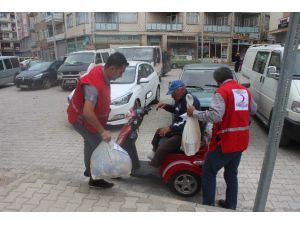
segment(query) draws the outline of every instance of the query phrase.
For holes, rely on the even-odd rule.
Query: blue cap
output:
[[[168,95],[172,95],[174,91],[181,87],[185,86],[183,82],[180,80],[175,80],[171,82],[169,86],[169,88],[167,94]]]

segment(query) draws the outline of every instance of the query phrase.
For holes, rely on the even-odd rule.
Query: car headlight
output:
[[[293,111],[297,113],[300,113],[300,102],[296,101],[293,101],[292,104],[291,108],[292,110]]]
[[[129,101],[133,93],[128,93],[130,94],[127,94],[114,100],[112,100],[111,105],[120,105],[127,104]]]
[[[35,74],[34,78],[40,78],[45,74],[41,73],[36,75]]]
[[[60,73],[57,74],[57,77],[59,80],[62,79],[63,75],[64,74],[60,72]]]
[[[85,74],[86,74],[87,71],[82,71],[80,72],[79,73],[80,77],[81,76]]]

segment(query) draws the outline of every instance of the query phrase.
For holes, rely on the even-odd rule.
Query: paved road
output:
[[[0,87],[0,110],[1,114],[0,133],[0,211],[223,211],[219,208],[202,206],[200,194],[192,198],[185,199],[171,194],[168,189],[159,178],[152,177],[148,179],[134,178],[115,180],[115,188],[108,190],[90,190],[87,185],[87,180],[83,175],[83,158],[81,137],[75,132],[67,122],[66,113],[66,99],[68,92],[63,91],[58,87],[53,87],[47,90],[37,90],[21,91],[13,86]],[[266,210],[271,211],[300,211],[300,143],[293,143],[288,147],[279,149],[277,161]],[[251,144],[248,151],[244,153],[239,172],[239,194],[238,211],[251,211],[253,205],[267,138],[266,132],[262,125],[255,120],[251,127]],[[163,111],[152,110],[149,115],[145,118],[141,127],[137,146],[140,158],[146,160],[146,153],[152,149],[150,143],[156,129],[161,126],[169,124],[171,118],[169,114]],[[170,98],[165,95],[169,81],[177,78],[181,70],[173,70],[162,80],[162,101],[169,102]],[[217,199],[224,197],[225,185],[220,171],[217,180]],[[115,138],[121,127],[109,127]]]

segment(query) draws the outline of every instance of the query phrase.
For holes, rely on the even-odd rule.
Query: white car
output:
[[[158,103],[160,99],[160,85],[159,78],[156,72],[151,64],[146,62],[136,61],[128,61],[129,65],[126,69],[123,75],[115,81],[111,81],[111,110],[108,121],[107,125],[119,125],[124,124],[128,121],[125,117],[128,111],[132,107],[144,107],[152,103]],[[70,101],[74,91],[69,95],[68,100]]]

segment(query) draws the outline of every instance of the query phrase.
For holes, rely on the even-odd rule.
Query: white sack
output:
[[[201,133],[199,123],[197,119],[192,117],[187,117],[182,136],[182,146],[181,146],[183,150],[187,156],[195,155],[198,151],[200,147],[201,137]],[[193,96],[189,94],[186,95],[187,106],[192,106],[193,104]]]
[[[91,175],[94,180],[108,178],[113,178],[125,176],[129,176],[131,172],[132,167],[132,163],[128,153],[117,144],[108,143],[103,140],[94,151],[91,157],[90,167]]]

